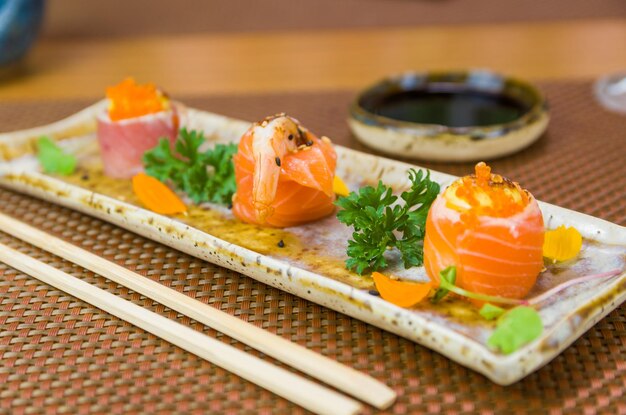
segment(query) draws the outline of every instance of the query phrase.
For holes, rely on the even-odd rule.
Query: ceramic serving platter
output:
[[[496,324],[481,318],[473,305],[461,300],[448,298],[436,305],[426,302],[410,309],[400,308],[369,292],[375,287],[370,277],[357,275],[346,270],[344,265],[346,246],[352,232],[333,216],[307,225],[284,229],[272,229],[241,223],[225,208],[211,205],[191,206],[187,215],[163,216],[142,208],[132,192],[130,180],[111,179],[103,175],[95,135],[96,115],[105,109],[105,102],[100,102],[66,119],[43,127],[0,135],[0,186],[31,195],[92,215],[189,254],[235,271],[392,332],[432,349],[483,374],[496,383],[504,385],[513,383],[547,363],[593,325],[626,299],[626,228],[586,215],[544,203],[540,204],[547,228],[554,228],[562,224],[576,227],[584,236],[583,248],[577,260],[546,266],[531,294],[537,295],[567,280],[619,269],[620,273],[612,278],[596,279],[571,286],[541,303],[538,310],[544,323],[544,332],[539,338],[506,356],[485,345]],[[336,146],[338,157],[337,173],[352,190],[381,180],[399,192],[408,187],[407,169],[419,167]],[[44,134],[58,141],[60,147],[79,156],[79,170],[69,177],[52,176],[41,173],[33,152],[35,139]],[[250,123],[188,108],[182,122],[189,128],[203,130],[209,143],[237,141]],[[402,269],[392,250],[390,254],[391,272],[407,279],[426,280],[423,268]],[[445,188],[456,177],[432,171],[430,176]],[[284,247],[277,246],[282,239]]]

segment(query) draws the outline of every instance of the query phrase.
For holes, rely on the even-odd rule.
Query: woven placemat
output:
[[[387,383],[399,393],[399,400],[388,412],[397,414],[482,412],[489,413],[626,413],[626,306],[619,307],[545,367],[510,387],[501,387],[432,351],[382,330],[166,247],[99,220],[16,193],[0,189],[0,210],[209,304],[369,374]],[[0,413],[53,413],[303,413],[302,409],[135,327],[21,273],[0,264]],[[624,224],[624,158],[626,147],[626,118],[602,111],[591,98],[589,83],[553,83],[541,85],[551,99],[553,118],[548,134],[528,150],[492,163],[497,169],[523,182],[540,198]],[[332,136],[340,143],[357,146],[345,128],[346,105],[352,92],[263,96],[248,98],[221,97],[186,100],[190,105],[252,120],[273,112],[289,110],[313,130]],[[259,356],[254,350],[103,278],[0,233],[0,241],[136,303]],[[81,108],[86,102],[0,104],[0,129],[7,130],[51,121]],[[431,167],[459,174],[471,166],[431,165]]]

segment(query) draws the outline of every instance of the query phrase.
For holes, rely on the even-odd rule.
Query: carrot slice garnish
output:
[[[575,228],[571,227],[566,228],[563,224],[555,229],[546,232],[543,247],[543,256],[554,261],[565,261],[576,257],[580,252],[582,245],[582,236]]]
[[[383,299],[401,307],[410,307],[418,303],[427,297],[430,292],[433,284],[429,282],[423,283],[419,283],[399,281],[394,280],[378,272],[374,272],[372,275],[377,289]]]
[[[350,193],[349,189],[345,183],[339,176],[335,175],[333,181],[333,191],[336,195],[341,196],[346,196]]]
[[[132,182],[134,192],[144,206],[153,211],[160,214],[173,214],[186,212],[187,208],[180,198],[164,184],[155,178],[143,173],[139,173],[133,177]]]

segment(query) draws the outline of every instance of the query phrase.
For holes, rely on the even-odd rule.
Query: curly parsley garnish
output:
[[[237,144],[216,144],[215,147],[204,152],[198,152],[198,148],[206,141],[202,132],[193,130],[189,131],[183,128],[179,133],[174,152],[171,151],[169,142],[166,138],[161,139],[156,147],[143,154],[143,163],[147,174],[156,178],[162,182],[171,182],[177,189],[186,193],[195,203],[210,202],[226,205],[230,205],[232,197],[236,190],[234,167],[232,160],[233,155],[237,152]]]
[[[392,189],[379,182],[377,187],[366,186],[337,201],[336,205],[342,208],[337,215],[339,221],[354,228],[352,239],[348,241],[347,254],[349,258],[346,262],[347,269],[355,269],[358,274],[368,271],[377,271],[386,267],[387,263],[384,254],[387,249],[394,247],[400,251],[405,268],[422,265],[423,261],[423,241],[428,210],[438,194],[440,189],[439,184],[430,180],[430,173],[412,170],[408,172],[412,187],[399,196],[404,203],[395,203],[399,198],[392,194]]]

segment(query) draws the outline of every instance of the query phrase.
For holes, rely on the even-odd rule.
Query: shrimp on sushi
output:
[[[233,198],[233,214],[245,222],[276,227],[288,227],[319,219],[332,213],[335,208],[333,203],[335,199],[333,189],[336,161],[336,153],[329,139],[320,139],[300,125],[297,120],[284,114],[278,114],[253,125],[243,136],[234,159],[237,192]]]
[[[475,174],[461,178],[448,187],[434,202],[428,214],[424,244],[424,263],[427,274],[437,284],[439,280],[439,272],[451,265],[456,266],[456,285],[464,289],[483,294],[519,299],[525,297],[531,289],[543,267],[542,252],[545,231],[542,214],[536,201],[532,195],[517,184],[491,172],[490,167],[481,162],[476,165]]]

